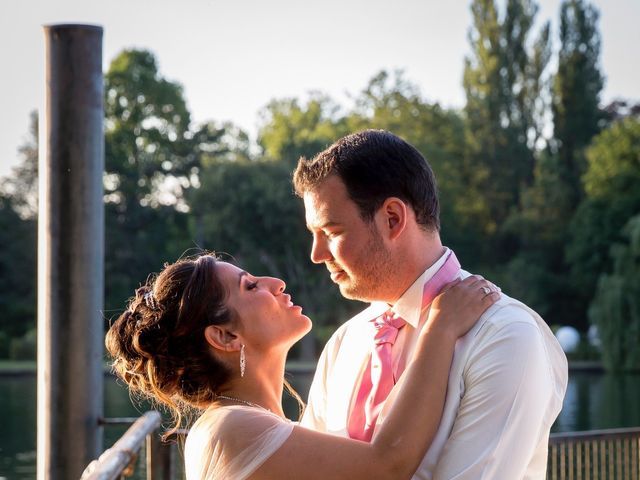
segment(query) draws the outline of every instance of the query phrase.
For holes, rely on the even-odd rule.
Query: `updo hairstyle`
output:
[[[217,390],[230,379],[231,370],[213,355],[205,339],[204,330],[208,325],[223,325],[234,321],[233,315],[226,303],[228,293],[216,274],[216,257],[207,254],[194,258],[186,258],[165,266],[161,273],[136,290],[135,297],[130,299],[127,309],[111,326],[106,336],[106,347],[113,360],[113,370],[128,386],[131,392],[163,404],[169,408],[173,415],[175,423],[173,431],[181,425],[184,413],[192,407],[203,408],[215,400]]]

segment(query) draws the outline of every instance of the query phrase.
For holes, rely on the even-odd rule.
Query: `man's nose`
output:
[[[331,259],[332,257],[325,239],[318,236],[314,236],[313,244],[311,249],[310,258],[313,263],[319,264]]]

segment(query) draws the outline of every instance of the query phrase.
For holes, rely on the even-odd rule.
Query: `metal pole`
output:
[[[102,429],[98,424],[103,406],[102,340],[103,336],[104,219],[102,178],[104,167],[102,47],[102,27],[87,25],[53,25],[44,27],[46,50],[46,92],[40,140],[38,254],[38,402],[37,475],[39,480],[55,480],[79,478],[87,464],[99,455],[102,447]]]
[[[172,444],[163,442],[158,431],[154,431],[147,435],[146,442],[146,449],[147,451],[146,458],[147,480],[170,480],[176,478],[174,449]]]

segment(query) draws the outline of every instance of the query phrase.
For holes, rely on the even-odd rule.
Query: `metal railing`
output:
[[[547,480],[640,480],[640,427],[634,428],[587,431],[581,432],[551,434],[549,442],[549,451],[547,471]],[[174,444],[163,443],[158,432],[161,420],[159,412],[151,411],[138,418],[119,418],[105,419],[102,424],[109,425],[132,424],[122,437],[96,460],[87,466],[80,480],[114,480],[133,475],[135,467],[139,464],[138,457],[140,451],[145,443],[145,467],[147,480],[172,480],[176,478],[177,465]],[[174,437],[185,437],[187,430],[179,430]]]
[[[118,418],[104,419],[100,422],[104,425],[132,425],[112,447],[104,451],[100,457],[89,464],[81,476],[81,480],[114,480],[124,477],[132,476],[139,462],[138,460],[139,454],[144,444],[145,450],[145,467],[147,480],[171,480],[175,478],[175,463],[172,445],[162,442],[158,433],[161,422],[161,415],[155,411],[148,411],[138,418]]]
[[[628,428],[556,434],[550,436],[547,476],[547,480],[640,480],[640,428]]]

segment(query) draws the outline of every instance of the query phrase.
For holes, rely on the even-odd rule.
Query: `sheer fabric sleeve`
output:
[[[238,406],[209,409],[198,419],[188,434],[185,446],[185,470],[187,480],[222,480],[226,479],[241,480],[248,477],[282,446],[292,432],[294,424],[283,419],[274,414],[254,408]]]

